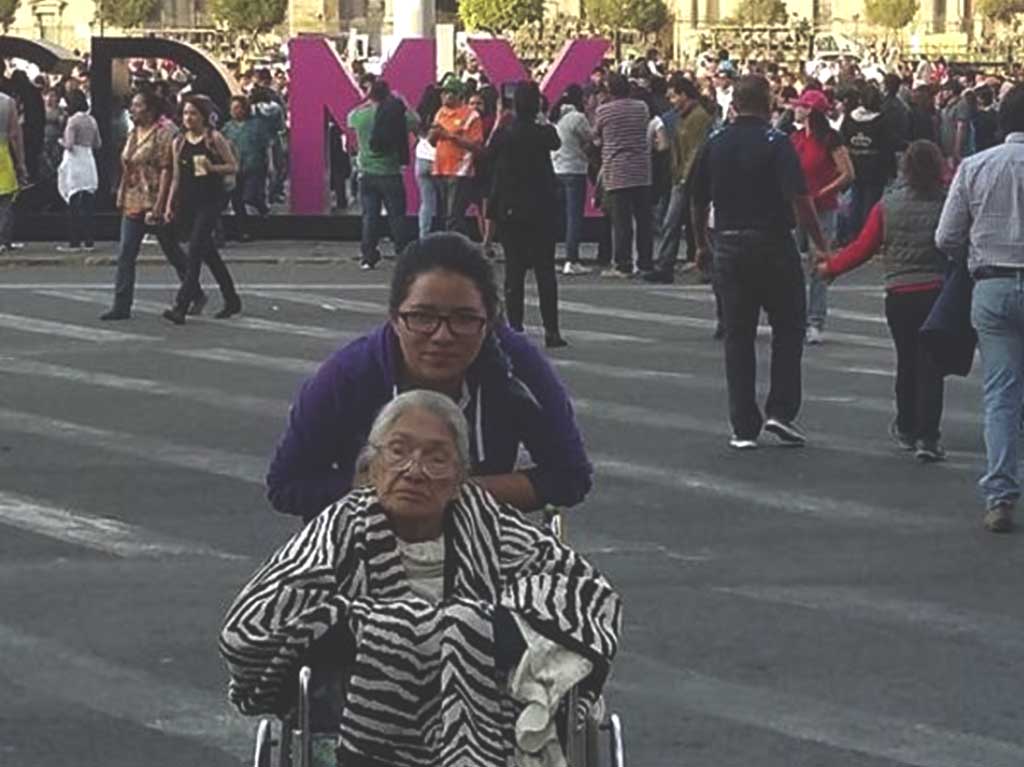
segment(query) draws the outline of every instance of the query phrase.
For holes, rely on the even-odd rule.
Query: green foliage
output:
[[[1013,21],[1015,16],[1024,12],[1024,0],[977,0],[975,7],[978,12],[987,19],[996,22],[1009,22]]]
[[[918,0],[865,0],[865,12],[868,21],[894,31],[899,30],[911,23],[917,13],[919,6]]]
[[[16,12],[21,0],[0,0],[0,24],[5,34],[14,21]]]
[[[784,0],[741,0],[735,14],[730,21],[742,25],[773,25],[787,23],[787,9]]]
[[[669,10],[664,0],[584,0],[584,10],[586,18],[590,23],[615,29],[632,29],[647,34],[658,32],[669,23]]]
[[[250,33],[265,33],[285,21],[289,0],[212,0],[212,14],[232,30]]]
[[[542,18],[544,9],[544,0],[459,0],[458,7],[459,16],[466,28],[472,31],[485,31],[497,34],[513,31],[530,22],[538,21]]]
[[[160,5],[160,0],[97,0],[96,7],[97,17],[107,24],[126,29],[139,28],[152,19]]]

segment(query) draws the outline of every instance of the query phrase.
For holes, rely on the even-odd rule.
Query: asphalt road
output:
[[[720,346],[711,338],[713,308],[706,288],[688,283],[662,288],[588,278],[562,278],[563,328],[571,346],[551,356],[574,395],[598,476],[593,494],[570,518],[569,539],[607,572],[625,596],[625,630],[607,699],[627,725],[627,763],[641,767],[894,767],[1020,767],[1024,762],[1024,601],[1020,597],[1024,535],[996,537],[981,530],[976,480],[983,462],[977,376],[948,382],[945,439],[950,461],[922,467],[889,442],[893,356],[884,323],[878,272],[868,267],[834,289],[828,343],[806,350],[804,423],[812,440],[807,449],[730,453]],[[140,269],[139,311],[130,323],[97,322],[110,297],[112,267],[9,267],[0,276],[0,766],[27,767],[58,762],[84,767],[238,766],[250,748],[252,723],[228,711],[215,638],[224,609],[249,574],[296,526],[270,510],[263,494],[262,474],[299,382],[340,343],[382,320],[388,269],[366,274],[343,262],[320,265],[235,264],[246,311],[240,318],[170,327],[157,316],[172,292],[172,273],[159,265]]]

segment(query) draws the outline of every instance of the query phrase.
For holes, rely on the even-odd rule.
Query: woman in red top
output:
[[[901,448],[916,451],[916,457],[923,462],[941,461],[945,455],[939,441],[944,389],[942,376],[920,339],[919,332],[941,291],[947,259],[935,246],[934,237],[945,199],[945,163],[940,149],[932,141],[918,140],[910,145],[905,155],[900,179],[886,190],[880,202],[872,209],[858,238],[833,257],[821,259],[815,268],[819,275],[828,281],[864,263],[877,253],[882,252],[886,294],[885,305],[887,320],[897,351],[896,392],[897,416],[889,430]]]
[[[795,122],[804,126],[792,134],[791,139],[801,162],[809,193],[814,200],[822,234],[830,244],[835,241],[838,212],[838,193],[853,181],[854,171],[849,155],[838,132],[830,127],[827,116],[831,104],[824,93],[817,90],[805,90],[794,106]],[[818,255],[804,232],[798,232],[798,239],[802,251],[808,254],[809,269],[807,318],[808,322],[807,343],[821,344],[827,309],[827,284],[817,274],[813,267]]]

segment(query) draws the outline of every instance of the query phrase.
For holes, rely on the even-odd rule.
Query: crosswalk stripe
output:
[[[119,332],[21,316],[12,314],[0,313],[0,327],[4,327],[12,330],[38,334],[42,334],[98,343],[159,340],[159,337],[132,333]]]
[[[252,295],[256,295],[266,299],[283,300],[302,305],[313,306],[330,310],[370,315],[380,318],[387,317],[388,309],[384,303],[353,300],[315,294],[300,293],[289,291],[270,291],[264,290],[248,292]],[[610,342],[651,343],[652,339],[631,335],[579,329],[564,329],[564,335],[571,340],[575,338],[582,341]],[[543,334],[543,328],[528,325],[525,329],[534,334]]]
[[[92,515],[79,511],[45,504],[30,498],[0,491],[0,522],[39,535],[124,558],[175,557],[209,557],[232,560],[245,560],[244,556],[230,553],[213,548],[203,543],[184,541],[111,518]]]
[[[867,313],[829,307],[827,315],[834,318],[857,322],[887,326],[887,319],[879,313]],[[703,293],[693,292],[676,292],[658,291],[657,294],[677,299],[711,305],[715,304],[715,299],[709,288]]]
[[[672,413],[631,405],[582,397],[573,397],[573,406],[581,415],[636,427],[646,427],[698,433],[718,437],[724,437],[725,427],[722,422],[695,418],[681,413]],[[276,357],[220,348],[202,350],[167,350],[172,354],[230,364],[243,364],[268,369],[305,374],[315,373],[318,363],[299,358]],[[720,389],[723,383],[686,374],[673,374],[666,371],[635,371],[629,368],[565,360],[552,360],[556,367],[603,376],[656,379],[660,378],[706,389]],[[820,449],[873,458],[891,458],[894,454],[885,441],[873,442],[831,435],[820,445],[814,445],[812,436],[812,449]],[[886,401],[860,398],[856,401],[840,396],[807,397],[825,404],[835,404],[890,415],[893,406]],[[969,457],[975,454],[965,451],[950,452],[947,461],[933,468],[944,471],[977,471],[978,467]],[[944,416],[948,419],[974,425],[976,418],[973,414],[949,410]],[[269,401],[256,405],[254,412],[266,411],[277,412],[285,405],[280,402]],[[232,409],[249,409],[244,405],[227,400],[225,407]],[[204,394],[196,394],[193,398],[202,401],[214,399]],[[143,382],[143,386],[157,385],[174,388],[158,382]],[[223,401],[224,394],[215,398]]]
[[[673,490],[688,490],[744,502],[749,505],[836,522],[858,524],[884,524],[889,528],[934,529],[948,524],[931,516],[898,509],[888,509],[833,498],[758,487],[726,476],[647,466],[599,454],[590,456],[600,476],[617,479],[648,482]],[[0,427],[76,445],[97,448],[147,461],[166,464],[262,485],[266,466],[265,460],[254,456],[99,428],[0,407]]]
[[[255,721],[235,713],[222,693],[215,693],[168,681],[150,673],[130,668],[85,652],[74,650],[57,641],[29,634],[9,625],[0,624],[0,676],[20,686],[99,713],[172,736],[187,738],[218,749],[238,758],[251,758]]]
[[[160,463],[262,485],[266,464],[265,459],[212,448],[208,448],[95,427],[36,414],[0,407],[0,426],[11,431],[38,436],[60,442],[99,449],[140,460]]]
[[[1002,615],[987,614],[978,611],[947,607],[941,604],[919,599],[910,600],[890,597],[882,593],[852,587],[834,586],[772,586],[749,585],[714,588],[715,591],[766,603],[786,605],[838,614],[859,619],[903,626],[907,625],[916,626],[932,633],[957,639],[966,637],[983,645],[994,647],[1009,656],[1017,656],[1024,652],[1024,622]]]
[[[724,498],[792,515],[814,518],[829,522],[906,528],[916,530],[940,527],[952,528],[956,526],[954,522],[902,509],[883,507],[825,496],[790,491],[742,481],[735,478],[678,468],[669,469],[636,463],[598,454],[590,457],[599,476],[611,477],[632,482],[653,483],[667,489],[680,490]]]
[[[228,322],[222,322],[203,317],[191,317],[187,320],[191,323],[207,323],[228,329],[232,328],[316,338],[339,342],[356,339],[360,334],[326,327],[305,325],[267,320],[259,318],[235,316]],[[50,297],[97,305],[106,305],[110,301],[105,297],[95,292],[68,290],[62,291],[40,290],[38,294]],[[161,303],[135,299],[132,311],[155,315],[160,315],[167,307]]]
[[[686,315],[649,312],[610,306],[598,306],[582,302],[559,300],[560,310],[593,316],[606,317],[612,319],[623,319],[680,328],[689,328],[711,330],[715,328],[717,323],[714,319],[697,318]],[[830,331],[829,336],[833,341],[874,348],[891,348],[891,340],[865,335]],[[769,334],[771,329],[761,327],[759,333]],[[532,300],[527,303],[536,304]]]
[[[660,659],[626,650],[618,655],[612,688],[656,700],[669,707],[682,707],[701,716],[711,716],[778,733],[794,739],[868,755],[913,767],[1020,767],[1024,762],[1024,745],[883,715],[779,690],[723,680],[688,669],[676,667]],[[643,682],[628,682],[629,678],[639,678]]]
[[[252,366],[269,370],[310,375],[318,369],[321,363],[308,359],[284,357],[276,357],[221,347],[204,349],[170,349],[164,350],[168,353],[184,357],[222,363],[232,363]]]

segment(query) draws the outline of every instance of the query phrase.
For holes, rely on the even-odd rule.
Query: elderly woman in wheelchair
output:
[[[244,713],[289,715],[297,703],[296,679],[299,666],[344,669],[330,718],[339,766],[408,767],[505,767],[512,761],[521,765],[564,765],[555,713],[569,691],[579,710],[570,712],[570,723],[597,701],[616,651],[621,618],[621,599],[601,573],[552,534],[531,523],[468,480],[469,441],[465,416],[448,397],[419,389],[398,396],[382,409],[372,428],[363,458],[367,483],[319,514],[257,571],[229,609],[219,642],[231,675],[229,698]]]

